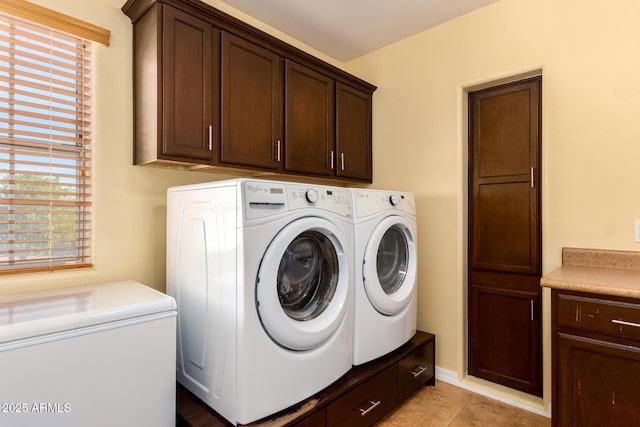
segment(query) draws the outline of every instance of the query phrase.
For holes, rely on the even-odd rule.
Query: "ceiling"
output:
[[[323,53],[342,62],[346,62],[362,55],[486,5],[498,0],[224,0],[224,2]]]

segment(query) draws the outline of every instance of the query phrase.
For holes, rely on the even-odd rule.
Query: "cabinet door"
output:
[[[275,170],[280,169],[282,122],[282,71],[281,58],[272,52],[252,43],[228,33],[222,31],[222,104],[221,163]]]
[[[371,137],[371,95],[338,82],[336,86],[336,176],[363,180],[371,182],[372,178]]]
[[[469,116],[468,275],[469,297],[469,374],[535,395],[542,396],[542,376],[540,291],[542,239],[540,204],[541,196],[540,175],[541,77],[529,79],[469,93]]]
[[[482,285],[483,280],[475,280],[470,289],[470,297],[475,303],[469,310],[469,321],[473,328],[473,333],[469,335],[469,344],[475,351],[469,355],[469,372],[476,376],[519,390],[534,394],[540,390],[540,339],[541,333],[540,310],[541,292],[528,292],[520,290],[504,289]]]
[[[334,80],[330,78],[291,61],[286,61],[285,72],[285,126],[284,167],[287,171],[329,176],[333,175],[333,165],[335,137],[334,92]]]
[[[197,161],[203,163],[211,163],[215,161],[213,148],[217,127],[214,120],[218,114],[218,109],[214,105],[214,99],[219,99],[218,73],[216,71],[219,52],[219,31],[208,23],[193,16],[168,6],[163,6],[163,29],[162,44],[163,48],[162,101],[162,146],[160,151],[163,157],[172,160]]]
[[[567,334],[560,333],[558,339],[558,375],[558,407],[554,406],[554,425],[565,426],[640,426],[640,405],[637,400],[640,395],[640,348]]]

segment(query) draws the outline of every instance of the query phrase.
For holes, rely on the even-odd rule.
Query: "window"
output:
[[[91,183],[91,63],[92,43],[80,37],[0,12],[0,274],[84,267],[91,265],[92,188]]]

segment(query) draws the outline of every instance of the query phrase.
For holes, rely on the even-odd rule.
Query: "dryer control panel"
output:
[[[414,194],[406,192],[398,192],[374,190],[354,190],[355,217],[359,218],[387,211],[400,210],[415,217],[416,213]]]

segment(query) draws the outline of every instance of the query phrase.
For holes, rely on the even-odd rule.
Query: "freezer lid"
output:
[[[0,295],[0,344],[23,339],[90,326],[125,320],[161,314],[175,315],[176,303],[173,298],[137,282],[129,280],[40,291]]]

